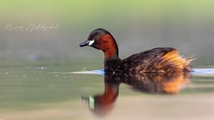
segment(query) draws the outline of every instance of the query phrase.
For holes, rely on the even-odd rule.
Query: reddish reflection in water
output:
[[[105,76],[105,85],[104,92],[103,94],[95,95],[87,97],[82,97],[81,99],[86,101],[90,110],[97,115],[105,115],[112,110],[113,106],[113,104],[117,98],[118,96],[119,90],[120,80],[118,81],[114,80],[116,79],[111,79],[111,82],[108,81],[106,80],[112,78],[110,77]]]
[[[131,74],[127,75],[123,75],[119,74],[120,75],[115,74],[111,75],[106,74],[104,77],[104,81],[105,87],[104,92],[103,94],[95,95],[87,97],[81,97],[82,100],[86,101],[90,110],[97,115],[101,116],[106,115],[112,110],[114,105],[113,104],[117,98],[119,93],[119,85],[122,83],[130,85],[132,88],[132,90],[151,94],[174,94],[178,93],[181,88],[181,84],[189,83],[190,74],[191,73],[188,72],[181,74],[165,74],[157,73],[139,74],[135,75]]]

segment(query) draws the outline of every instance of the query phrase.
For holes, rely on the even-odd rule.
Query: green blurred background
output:
[[[123,58],[127,57],[131,54],[139,52],[156,47],[171,46],[179,49],[184,56],[194,56],[197,60],[193,62],[193,65],[214,65],[214,1],[212,0],[127,0],[123,1],[119,0],[40,0],[0,0],[0,61],[6,61],[27,60],[31,61],[40,60],[66,60],[77,61],[80,59],[97,60],[102,61],[103,57],[102,52],[94,50],[91,48],[79,48],[78,45],[87,38],[90,32],[94,29],[101,27],[110,31],[117,41],[120,49],[120,57]],[[40,25],[44,25],[47,27],[53,25],[57,25],[57,29],[50,29],[50,31],[26,30],[32,24],[36,26]],[[8,25],[15,27],[22,27],[22,30],[18,29],[9,30]]]
[[[103,76],[93,75],[74,75],[69,73],[73,71],[100,69],[103,69],[103,53],[89,47],[79,48],[78,46],[81,42],[86,40],[90,32],[95,29],[101,27],[110,31],[118,43],[121,58],[125,58],[132,54],[156,47],[162,47],[167,46],[174,47],[180,50],[182,55],[188,57],[194,55],[196,59],[193,63],[193,67],[214,67],[214,0],[113,0],[0,0],[0,104],[0,120],[27,120],[32,119],[47,120],[72,119],[77,120],[94,119],[94,116],[88,111],[87,106],[81,108],[79,102],[81,97],[103,92]],[[151,95],[134,92],[125,85],[120,85],[120,95],[115,108],[110,119],[134,119],[130,117],[142,119],[156,118],[160,119],[173,118],[182,118],[197,119],[204,118],[213,119],[213,78],[204,77],[198,78],[193,76],[192,84],[176,96],[165,96]],[[52,28],[45,30],[45,27],[52,27]],[[40,26],[40,28],[32,28],[35,27]]]

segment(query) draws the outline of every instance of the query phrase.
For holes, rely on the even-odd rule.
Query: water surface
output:
[[[112,105],[112,109],[105,116],[98,116],[91,111],[86,103],[80,100],[82,96],[92,96],[102,94],[104,93],[104,76],[97,74],[74,74],[70,72],[84,70],[84,65],[80,64],[68,63],[62,64],[57,62],[51,64],[45,62],[43,63],[31,63],[29,64],[25,63],[16,65],[12,64],[1,65],[0,72],[1,76],[0,77],[0,119],[5,120],[44,120],[51,119],[55,120],[64,119],[62,120],[70,119],[74,120],[106,119],[116,120],[121,119],[127,120],[132,119],[162,119],[166,120],[177,119],[179,120],[184,119],[194,119],[198,120],[207,119],[211,120],[214,116],[214,79],[211,73],[207,76],[205,74],[206,70],[202,69],[196,69],[195,74],[194,71],[190,79],[189,83],[181,84],[179,91],[175,94],[151,94],[147,92],[140,92],[133,89],[130,85],[122,83],[119,86],[119,93],[117,99]],[[88,66],[93,70],[97,66]],[[98,73],[101,71],[94,71],[93,72]]]

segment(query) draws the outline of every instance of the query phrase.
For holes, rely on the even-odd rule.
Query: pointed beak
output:
[[[79,47],[90,46],[94,43],[94,40],[87,40],[83,42],[79,45]]]
[[[78,46],[81,47],[88,46],[89,45],[89,41],[87,40],[83,42]]]

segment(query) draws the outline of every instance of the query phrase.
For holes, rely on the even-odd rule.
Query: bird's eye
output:
[[[97,36],[93,38],[93,40],[97,40],[98,39]]]

